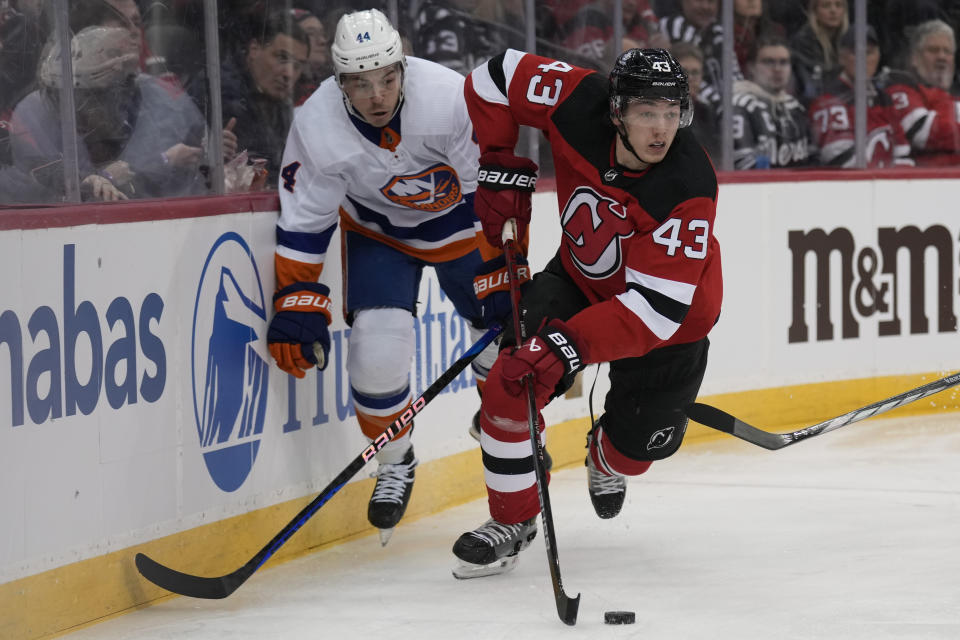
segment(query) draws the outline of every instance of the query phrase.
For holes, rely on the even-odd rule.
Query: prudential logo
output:
[[[228,231],[217,240],[207,256],[199,282],[194,312],[192,338],[192,379],[194,412],[201,451],[207,468],[215,484],[224,491],[231,492],[239,488],[250,474],[257,455],[266,412],[269,370],[269,359],[261,333],[266,327],[265,302],[258,270],[249,247],[240,235]]]

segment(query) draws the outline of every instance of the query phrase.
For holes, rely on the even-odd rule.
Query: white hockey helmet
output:
[[[91,26],[83,29],[72,37],[71,46],[74,87],[78,89],[102,89],[121,85],[129,78],[137,75],[139,64],[139,55],[136,39],[129,29],[118,27]],[[40,80],[46,87],[57,88],[61,86],[61,73],[60,45],[54,44],[49,50],[43,60],[40,70]]]
[[[342,74],[358,73],[386,67],[398,62],[405,71],[406,63],[400,36],[383,13],[375,8],[346,14],[339,19],[331,49],[334,69],[338,84],[342,85]]]

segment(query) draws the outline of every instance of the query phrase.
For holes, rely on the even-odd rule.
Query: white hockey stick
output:
[[[724,432],[751,443],[769,450],[777,450],[808,438],[816,436],[888,411],[960,384],[960,371],[950,376],[940,379],[825,421],[796,431],[782,434],[763,430],[750,425],[727,413],[710,405],[695,402],[686,408],[686,414],[690,419],[710,428]]]

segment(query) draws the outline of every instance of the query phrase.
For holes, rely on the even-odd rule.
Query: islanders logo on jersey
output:
[[[396,176],[380,189],[383,195],[395,204],[431,213],[443,211],[462,201],[462,190],[459,178],[455,170],[446,164],[437,164],[425,170],[411,175]]]
[[[257,455],[266,413],[270,358],[260,337],[266,325],[265,301],[258,270],[249,247],[240,235],[228,231],[215,242],[206,259],[198,284],[192,327],[191,362],[194,413],[201,453],[210,476],[221,490],[231,492],[239,488],[249,475]]]

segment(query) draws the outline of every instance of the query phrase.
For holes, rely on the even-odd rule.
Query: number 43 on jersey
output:
[[[673,257],[682,246],[685,257],[693,259],[705,259],[707,252],[709,229],[709,221],[701,219],[694,219],[689,221],[686,228],[694,234],[692,244],[685,245],[680,238],[680,233],[683,221],[678,218],[668,218],[652,235],[655,243],[665,246],[667,255]]]

